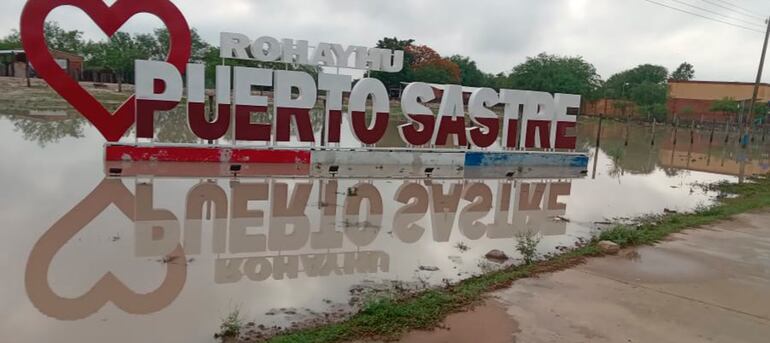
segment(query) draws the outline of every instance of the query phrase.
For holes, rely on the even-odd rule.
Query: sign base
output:
[[[494,178],[505,178],[580,177],[586,173],[588,162],[588,155],[584,153],[567,152],[501,151],[467,151],[452,149],[365,148],[285,148],[138,144],[108,144],[105,149],[105,172],[112,176],[131,176],[136,175],[159,176],[208,176],[213,177],[230,176],[257,177],[276,176],[293,177],[388,178],[469,178],[473,179]]]

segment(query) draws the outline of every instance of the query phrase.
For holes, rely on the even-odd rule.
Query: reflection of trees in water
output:
[[[47,119],[20,114],[16,115],[5,115],[13,124],[16,130],[22,132],[25,140],[36,141],[42,146],[51,143],[55,143],[66,137],[80,138],[84,136],[84,128],[88,123],[82,116],[76,113],[64,118]],[[154,141],[168,143],[195,143],[200,140],[189,128],[187,117],[187,106],[181,105],[170,112],[157,112],[154,120],[155,128],[155,137]],[[315,132],[319,132],[323,126],[324,108],[315,108],[311,113],[311,122]],[[252,121],[264,123],[272,123],[272,113],[253,114]],[[233,134],[231,129],[223,137],[228,140],[232,140]],[[131,128],[123,137],[130,135],[136,128]],[[292,132],[296,131],[296,127],[292,126]]]
[[[609,173],[613,176],[626,172],[632,174],[650,174],[655,170],[657,163],[657,158],[660,148],[660,144],[651,147],[652,134],[650,128],[635,126],[630,127],[631,133],[628,146],[625,145],[626,128],[624,124],[606,121],[602,125],[601,150],[611,158],[613,165]],[[596,133],[598,129],[598,122],[581,122],[578,126],[578,145],[590,149],[596,149]],[[659,141],[662,132],[656,134],[656,141]]]
[[[22,132],[24,140],[35,141],[41,146],[57,142],[66,137],[83,138],[86,125],[90,125],[80,114],[71,114],[64,118],[57,118],[51,119],[37,118],[25,115],[11,115],[3,116],[13,123],[16,132]],[[194,143],[199,140],[190,130],[187,124],[187,116],[184,107],[170,112],[156,114],[155,121],[155,140],[159,142],[178,143]]]
[[[677,168],[665,167],[667,168],[662,168],[662,169],[666,175],[670,177],[674,177],[679,175],[684,171],[681,169]]]
[[[82,117],[71,115],[64,119],[47,120],[20,115],[11,115],[6,117],[13,123],[15,131],[22,132],[24,139],[30,141],[36,141],[41,147],[45,147],[47,144],[59,142],[61,139],[69,137],[80,138],[84,136],[84,127],[86,122]]]
[[[155,118],[155,142],[174,143],[196,143],[199,139],[189,128],[187,116],[186,106],[180,106],[169,112],[156,113]]]
[[[604,151],[609,157],[612,162],[612,166],[608,172],[609,176],[616,177],[624,174],[624,169],[622,163],[624,159],[625,151],[622,147],[612,147],[608,149],[603,149]]]
[[[770,141],[762,142],[761,136],[756,138],[747,151],[742,148],[736,138],[735,132],[731,133],[730,140],[725,144],[725,132],[716,130],[710,144],[711,133],[710,129],[695,130],[691,135],[690,128],[680,128],[675,132],[670,126],[658,125],[655,131],[655,145],[651,145],[652,137],[652,130],[650,126],[641,126],[637,124],[630,124],[630,137],[628,146],[625,145],[626,135],[626,123],[605,120],[602,125],[601,149],[612,160],[613,165],[609,173],[614,176],[624,172],[634,174],[648,174],[654,172],[658,166],[668,177],[681,176],[696,167],[689,164],[701,163],[697,168],[703,169],[712,166],[724,166],[726,161],[734,162],[746,157],[747,161],[761,161],[768,158],[767,153],[770,149]],[[595,150],[598,121],[589,119],[580,121],[578,127],[578,146],[591,151]],[[674,163],[675,159],[682,163]],[[673,143],[676,134],[676,144]],[[714,172],[719,172],[718,167]]]

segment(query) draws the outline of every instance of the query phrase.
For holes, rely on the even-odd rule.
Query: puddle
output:
[[[512,334],[518,331],[518,324],[506,311],[506,307],[493,300],[489,301],[467,312],[452,314],[442,323],[444,327],[431,331],[414,331],[406,334],[399,342],[406,343],[431,343],[454,342],[471,342],[483,337],[484,342],[491,343],[508,343],[515,339]]]
[[[723,277],[719,271],[696,259],[686,254],[658,247],[640,247],[640,248],[623,252],[621,258],[626,259],[621,261],[616,258],[598,261],[584,268],[613,279],[623,280],[631,282],[652,284],[657,283],[686,283],[701,282],[717,278]]]
[[[691,145],[688,131],[673,145],[671,129],[659,127],[652,147],[650,127],[632,126],[629,146],[625,146],[625,125],[605,122],[602,148],[594,156],[596,121],[579,122],[579,144],[596,158],[596,177],[558,178],[530,174],[526,179],[500,180],[360,179],[232,178],[210,176],[104,178],[103,140],[94,129],[77,118],[32,118],[0,115],[0,155],[6,163],[0,168],[0,176],[5,181],[0,206],[3,228],[0,238],[0,267],[6,281],[0,291],[0,304],[7,314],[0,319],[0,332],[13,332],[14,342],[61,342],[114,341],[211,342],[223,318],[236,307],[253,326],[286,327],[309,314],[342,313],[353,308],[363,289],[381,292],[444,285],[500,266],[483,257],[492,250],[499,250],[516,260],[515,234],[530,231],[543,235],[538,252],[546,254],[590,236],[601,222],[670,210],[685,211],[710,203],[715,195],[693,184],[737,180],[742,174],[768,171],[767,145],[758,141],[745,156],[737,146],[719,139],[709,147],[709,132],[699,132]],[[170,129],[184,127],[172,116],[158,123],[161,141],[189,142],[190,135]],[[399,140],[394,130],[384,144],[396,145]],[[652,261],[642,253],[640,263]]]

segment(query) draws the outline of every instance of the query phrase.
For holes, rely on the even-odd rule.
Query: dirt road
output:
[[[744,342],[761,343],[770,341],[770,212],[739,215],[732,220],[671,236],[667,241],[653,247],[643,247],[625,251],[618,256],[590,259],[588,263],[572,269],[536,278],[517,281],[511,288],[496,292],[487,303],[471,311],[454,315],[446,319],[445,328],[429,332],[412,332],[403,338],[402,342],[518,342],[522,343],[563,342]]]

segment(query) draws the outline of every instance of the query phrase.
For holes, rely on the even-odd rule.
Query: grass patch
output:
[[[234,339],[238,337],[244,326],[244,321],[241,316],[239,307],[237,307],[229,313],[223,320],[222,324],[220,326],[220,332],[214,335],[215,338],[219,338],[223,341],[230,339]]]
[[[597,243],[602,240],[610,240],[624,247],[657,243],[673,233],[727,219],[734,215],[760,208],[770,207],[770,177],[757,177],[744,184],[729,184],[725,183],[709,186],[713,190],[734,195],[730,197],[721,196],[717,203],[711,207],[699,209],[691,213],[672,213],[647,218],[636,226],[620,225],[604,231],[586,245],[529,265],[516,266],[467,279],[446,288],[432,289],[403,299],[380,299],[367,304],[362,310],[345,321],[314,328],[285,333],[272,338],[270,342],[290,343],[297,342],[314,342],[318,343],[337,342],[368,338],[393,339],[410,330],[435,328],[448,314],[464,310],[478,303],[487,292],[506,287],[516,280],[565,269],[584,262],[585,257],[602,255]]]
[[[733,194],[735,197],[723,197],[715,206],[699,209],[690,213],[674,213],[646,218],[641,224],[634,226],[620,225],[602,232],[596,240],[607,240],[612,241],[624,247],[639,245],[645,245],[657,243],[669,235],[689,228],[693,228],[727,219],[737,214],[764,207],[770,207],[770,178],[766,177],[751,178],[749,183],[737,184],[719,184],[711,187],[725,194]]]

